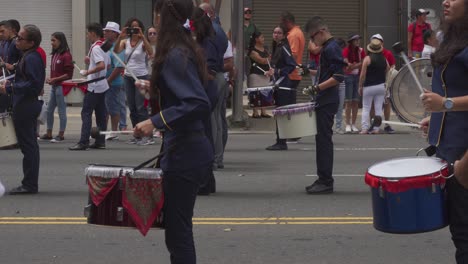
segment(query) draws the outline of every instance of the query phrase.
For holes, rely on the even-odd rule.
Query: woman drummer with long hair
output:
[[[213,148],[205,134],[204,120],[210,117],[211,106],[204,87],[207,77],[206,61],[200,48],[192,37],[188,18],[191,17],[194,6],[192,0],[156,0],[154,7],[154,16],[159,22],[157,26],[159,34],[157,45],[158,50],[154,58],[150,92],[154,94],[159,94],[161,111],[148,119],[137,124],[134,130],[135,136],[148,136],[152,134],[154,128],[164,130],[163,143],[164,147],[167,151],[160,161],[160,165],[164,175],[163,185],[165,201],[164,211],[165,233],[166,245],[170,253],[171,263],[195,264],[196,258],[192,227],[192,217],[197,193],[201,182],[211,169],[213,158]],[[138,82],[137,87],[142,88],[146,86]]]
[[[444,0],[443,5],[443,21],[441,26],[444,38],[439,47],[432,56],[432,60],[434,67],[432,82],[432,92],[426,91],[421,98],[426,110],[432,112],[430,118],[422,121],[423,129],[428,129],[428,138],[430,144],[437,147],[436,155],[449,163],[453,163],[462,158],[468,149],[468,121],[468,86],[468,0]],[[468,263],[468,190],[460,184],[458,179],[467,175],[455,175],[455,177],[448,180],[446,184],[450,229],[456,249],[456,263]]]

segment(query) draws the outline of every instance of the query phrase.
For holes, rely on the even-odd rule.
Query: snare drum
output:
[[[278,134],[280,139],[295,138],[315,135],[317,134],[316,121],[316,115],[314,111],[315,107],[315,103],[298,103],[300,104],[295,104],[279,107],[273,110],[273,114],[276,119],[278,128]]]
[[[387,160],[373,165],[368,169],[365,178],[365,183],[371,187],[372,196],[373,218],[374,227],[380,231],[390,233],[418,233],[430,231],[442,228],[448,225],[448,221],[446,203],[446,199],[444,189],[446,179],[449,173],[447,163],[441,159],[429,157],[410,157]]]
[[[267,86],[266,87],[262,87],[248,88],[246,90],[248,94],[248,99],[250,108],[251,107],[262,107],[273,106],[275,102],[274,103],[273,88],[270,86],[271,87]]]
[[[3,113],[0,113],[0,149],[5,148],[11,147],[17,144],[17,140],[14,126],[11,114],[7,112]]]
[[[164,197],[162,187],[162,173],[160,169],[144,168],[134,172],[131,167],[111,166],[92,165],[86,168],[85,172],[89,189],[89,203],[85,208],[85,215],[89,224],[125,227],[137,227],[142,234],[146,235],[147,231],[152,227],[163,228],[163,218],[162,209],[164,201]]]
[[[81,85],[79,84],[87,81],[87,79],[73,79],[71,80],[63,81],[62,84],[63,93],[65,98],[65,102],[69,104],[73,104],[82,103],[84,99],[86,88],[87,90],[87,85]]]

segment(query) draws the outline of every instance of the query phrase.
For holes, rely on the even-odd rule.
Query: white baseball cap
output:
[[[371,37],[371,41],[373,39],[378,39],[382,41],[383,43],[384,41],[384,40],[382,36],[380,35],[382,34],[375,34]]]
[[[102,30],[110,30],[115,32],[119,34],[121,33],[120,29],[120,25],[114,22],[110,21],[108,21],[104,29]]]

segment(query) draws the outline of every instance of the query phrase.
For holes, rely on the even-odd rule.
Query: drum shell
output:
[[[87,219],[88,224],[123,227],[137,227],[123,204],[124,189],[125,177],[132,177],[127,174],[127,172],[133,169],[131,167],[127,167],[112,165],[91,165],[86,170],[86,176],[88,177],[92,176],[106,178],[118,178],[118,181],[112,188],[102,201],[96,206],[89,195],[88,199],[88,204],[85,208],[85,216]],[[142,172],[141,174],[150,172],[152,174],[158,176],[151,176],[151,178],[157,179],[161,179],[162,176],[158,169],[144,168],[139,171],[134,173]],[[161,211],[152,225],[153,228],[164,228],[163,217],[163,209]],[[140,175],[135,177],[149,178]],[[103,171],[108,171],[107,173]]]
[[[87,223],[91,224],[108,226],[129,227],[136,227],[134,222],[122,204],[122,196],[123,188],[121,188],[123,179],[121,177],[119,181],[107,195],[101,203],[97,206],[92,202],[90,196],[89,198],[88,207],[85,209],[88,210],[87,217]],[[164,228],[162,213],[161,213],[152,226],[154,228]]]
[[[265,107],[272,106],[275,104],[274,97],[274,92],[272,88],[270,89],[261,89],[249,88],[247,89],[248,95],[248,99],[250,108],[251,107]]]
[[[83,102],[85,95],[81,89],[80,89],[76,86],[74,86],[70,91],[64,98],[65,99],[65,103],[70,104],[78,104]]]
[[[448,221],[446,201],[446,196],[444,190],[441,186],[436,185],[434,188],[419,188],[399,193],[382,192],[379,188],[371,188],[372,196],[373,220],[374,228],[382,232],[402,234],[409,233],[419,233],[431,231],[443,228],[448,225]]]
[[[279,138],[283,139],[303,137],[308,136],[312,136],[317,134],[316,119],[316,114],[313,108],[308,109],[310,110],[297,112],[295,109],[302,108],[306,104],[294,104],[278,108],[273,112],[277,123],[278,130],[278,134]],[[279,112],[288,112],[286,113],[279,114]],[[287,110],[280,110],[282,109],[289,109]]]
[[[393,159],[377,163],[370,167],[365,177],[365,181],[371,188],[373,216],[374,227],[378,230],[383,232],[403,234],[408,233],[419,233],[426,232],[443,228],[448,225],[448,218],[445,188],[445,179],[449,173],[448,167],[446,162],[437,158],[427,157],[408,157]]]
[[[14,125],[12,118],[12,116],[8,113],[4,113],[6,114],[0,114],[0,149],[5,148],[7,148],[13,146],[17,144],[17,140]]]

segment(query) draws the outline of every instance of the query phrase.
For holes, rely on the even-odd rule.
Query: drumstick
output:
[[[413,68],[410,64],[409,60],[405,53],[404,54],[404,49],[402,43],[400,42],[396,42],[392,47],[395,52],[395,53],[400,54],[408,68],[415,82],[421,93],[422,95],[424,92],[424,90]]]
[[[272,68],[270,62],[268,58],[266,59],[270,69]]]
[[[421,125],[417,124],[409,123],[400,122],[392,121],[387,121],[383,120],[382,123],[385,124],[401,126],[406,126],[410,127],[421,128]]]
[[[265,75],[266,71],[264,70],[255,63],[253,63],[253,66],[257,68],[263,72]]]
[[[81,72],[81,70],[78,65],[77,65],[75,61],[72,61],[72,63],[76,69],[80,72]]]

